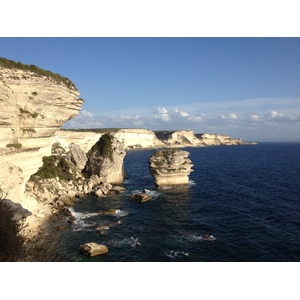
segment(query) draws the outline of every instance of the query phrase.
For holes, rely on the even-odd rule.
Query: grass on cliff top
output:
[[[44,76],[54,79],[58,84],[62,83],[65,85],[69,88],[73,88],[77,90],[76,86],[67,78],[60,75],[47,70],[42,69],[34,65],[29,65],[23,64],[20,62],[15,62],[11,60],[4,58],[0,57],[0,66],[5,68],[12,69],[16,69],[33,72],[35,75],[39,77]]]

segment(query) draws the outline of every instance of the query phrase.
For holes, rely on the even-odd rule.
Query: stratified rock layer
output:
[[[77,115],[82,106],[83,101],[79,96],[79,92],[71,81],[66,78],[48,71],[44,70],[32,65],[30,66],[0,58],[0,104],[1,108],[0,121],[0,189],[4,191],[6,197],[16,203],[20,203],[22,207],[28,210],[33,214],[26,219],[31,219],[30,226],[35,227],[35,219],[44,218],[49,210],[45,206],[42,199],[36,199],[25,193],[26,184],[32,174],[36,173],[39,168],[43,165],[43,156],[51,156],[51,150],[53,142],[52,138],[56,131],[68,120]]]
[[[191,161],[188,157],[190,153],[189,152],[177,149],[164,149],[156,151],[150,158],[149,161],[149,166],[150,172],[154,179],[156,185],[160,187],[183,185],[188,184],[189,180],[189,176],[192,171],[192,165]]]
[[[113,134],[104,134],[99,140],[91,149],[87,154],[88,159],[85,168],[83,172],[89,176],[96,175],[100,177],[100,181],[106,182],[112,184],[118,184],[123,183],[125,177],[124,164],[124,158],[126,154],[124,143],[119,141]]]
[[[34,66],[28,66],[16,63],[0,58],[0,104],[1,108],[0,121],[0,179],[1,187],[8,193],[7,197],[15,202],[20,203],[25,189],[25,184],[32,174],[34,174],[42,164],[42,156],[50,155],[52,142],[51,138],[54,134],[63,124],[66,121],[77,115],[82,106],[83,100],[78,98],[79,93],[75,86],[67,79],[57,74],[42,70]]]

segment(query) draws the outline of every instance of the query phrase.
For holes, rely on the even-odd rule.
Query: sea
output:
[[[184,148],[188,153],[193,165],[193,171],[190,175],[188,185],[168,188],[157,188],[149,171],[148,160],[156,150],[133,150],[126,153],[124,164],[127,177],[123,185],[126,189],[125,193],[99,198],[92,196],[76,200],[75,205],[69,209],[76,219],[73,225],[67,224],[64,230],[57,230],[57,224],[46,223],[43,239],[49,244],[49,249],[58,261],[73,262],[300,262],[300,143],[259,143],[255,145],[219,146],[192,148]],[[81,244],[92,242],[106,245],[109,251],[105,254],[92,257],[88,257],[79,251]],[[151,200],[140,204],[129,199],[132,193],[143,191],[153,196]],[[202,240],[202,234],[213,235],[214,240]],[[109,215],[100,214],[114,208],[116,213]]]

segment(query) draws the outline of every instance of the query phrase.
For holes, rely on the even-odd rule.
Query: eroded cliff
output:
[[[70,80],[57,74],[46,71],[32,65],[30,66],[0,58],[0,103],[1,107],[0,122],[0,179],[1,189],[5,192],[7,197],[17,203],[21,203],[23,207],[33,209],[31,199],[24,197],[25,185],[31,175],[35,173],[43,163],[42,158],[51,154],[52,138],[54,134],[63,124],[66,121],[77,115],[82,105],[83,101],[79,96],[79,92]]]

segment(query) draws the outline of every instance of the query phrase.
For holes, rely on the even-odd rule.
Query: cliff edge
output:
[[[32,211],[35,205],[28,199],[24,197],[25,185],[31,175],[35,173],[43,164],[42,158],[47,155],[51,155],[52,138],[55,132],[60,129],[64,122],[72,118],[77,115],[82,106],[83,99],[79,98],[79,92],[75,86],[69,79],[45,70],[39,68],[33,65],[25,65],[21,63],[17,63],[7,59],[0,58],[0,103],[1,107],[0,124],[0,188],[5,192],[6,197]]]

